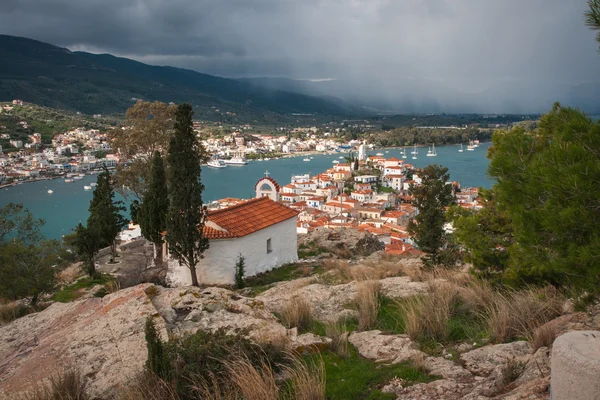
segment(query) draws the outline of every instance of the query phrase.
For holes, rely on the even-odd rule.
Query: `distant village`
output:
[[[277,183],[267,172],[255,185],[256,197],[268,197],[297,211],[296,230],[298,234],[306,234],[319,228],[350,229],[375,235],[386,247],[386,253],[397,255],[416,251],[407,229],[408,223],[419,213],[411,204],[409,189],[411,185],[421,185],[420,171],[404,160],[386,157],[382,154],[367,156],[368,146],[361,140],[340,141],[339,128],[332,128],[328,133],[316,127],[297,127],[279,136],[244,133],[252,126],[233,127],[231,133],[212,136],[205,134],[203,124],[196,122],[194,127],[207,151],[216,159],[237,160],[245,164],[247,159],[267,160],[269,156],[284,157],[323,152],[341,154],[331,168],[317,175],[296,175],[286,184]],[[96,129],[77,128],[54,136],[50,147],[42,145],[40,133],[33,133],[26,142],[5,137],[18,150],[3,154],[0,147],[0,184],[13,185],[30,180],[64,178],[69,181],[106,167],[112,169],[121,163],[128,163],[111,146],[110,132],[102,132]],[[467,208],[480,208],[477,189],[461,189],[459,182],[447,182],[454,187],[458,204]],[[216,210],[241,204],[248,200],[225,198],[209,204],[209,209]],[[370,129],[369,125],[356,120],[356,129]],[[3,110],[22,103],[15,99],[12,104],[3,105]],[[357,153],[357,157],[351,159],[344,155]],[[20,121],[21,125],[27,125],[27,121]],[[207,166],[220,167],[214,164]]]
[[[359,146],[358,157],[353,163],[334,162],[333,167],[313,177],[308,174],[293,176],[288,184],[281,185],[270,176],[268,172],[255,184],[256,198],[268,197],[297,211],[296,230],[298,234],[306,234],[321,228],[342,230],[347,229],[372,233],[385,245],[386,254],[399,255],[411,252],[418,253],[407,230],[408,223],[419,213],[412,205],[409,191],[410,185],[420,185],[422,181],[418,169],[401,159],[384,157],[379,155],[367,156],[364,143]],[[462,207],[472,209],[480,209],[477,188],[461,189],[459,182],[447,182],[453,186],[457,202]],[[209,204],[209,210],[217,210],[243,204],[248,200],[232,198],[226,198]]]

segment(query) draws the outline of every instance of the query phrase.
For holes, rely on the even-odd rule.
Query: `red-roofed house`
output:
[[[297,247],[296,219],[298,212],[272,200],[266,195],[234,206],[218,210],[209,211],[203,231],[205,237],[209,238],[210,246],[197,266],[197,273],[200,284],[234,284],[235,262],[241,254],[245,259],[245,276],[249,277],[298,260]],[[191,285],[190,271],[187,267],[179,265],[176,260],[169,259],[169,280],[175,285]]]

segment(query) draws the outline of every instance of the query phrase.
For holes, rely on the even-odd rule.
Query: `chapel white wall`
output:
[[[249,277],[285,264],[298,261],[297,248],[296,218],[295,217],[240,238],[231,239],[211,240],[209,249],[204,253],[204,257],[197,266],[197,273],[200,284],[234,284],[235,266],[240,254],[245,257],[245,277]],[[175,285],[191,285],[191,279],[189,269],[184,266],[179,266],[177,261],[169,258],[169,267],[168,280]],[[267,241],[270,237],[272,248],[272,253],[267,253]]]

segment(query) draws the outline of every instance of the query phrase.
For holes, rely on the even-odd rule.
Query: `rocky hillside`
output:
[[[167,288],[145,283],[115,292],[102,298],[93,297],[68,303],[55,303],[43,311],[23,317],[0,327],[0,392],[6,398],[47,380],[61,368],[79,370],[89,383],[89,392],[95,398],[112,398],[144,369],[147,354],[144,330],[146,318],[151,316],[163,338],[191,335],[200,330],[216,331],[222,329],[229,334],[243,334],[256,342],[282,344],[301,353],[321,352],[329,375],[329,354],[346,347],[346,356],[381,365],[411,365],[430,377],[421,383],[406,377],[392,375],[375,388],[389,399],[549,399],[550,346],[555,337],[569,330],[600,329],[600,310],[596,308],[586,313],[573,311],[572,304],[555,293],[545,292],[542,304],[539,295],[527,298],[528,309],[547,315],[547,321],[540,320],[527,341],[527,332],[501,337],[491,318],[469,321],[469,308],[491,301],[492,295],[461,271],[434,276],[422,271],[419,259],[392,260],[377,254],[356,263],[330,259],[300,264],[292,268],[304,277],[234,291],[218,287],[196,288]],[[449,332],[423,336],[431,327],[423,325],[416,333],[410,326],[409,311],[417,312],[416,304],[425,304],[427,299],[440,299],[450,293],[456,301],[449,311]],[[289,311],[307,305],[308,324],[289,316]],[[376,293],[377,309],[369,322],[368,293]],[[328,327],[343,321],[343,331],[336,333]],[[551,332],[550,338],[543,339],[539,332]],[[543,304],[553,304],[552,312]],[[437,302],[438,310],[447,303]],[[507,319],[504,323],[508,328],[512,323]]]

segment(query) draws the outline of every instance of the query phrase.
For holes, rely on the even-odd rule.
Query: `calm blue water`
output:
[[[87,219],[89,203],[92,197],[92,191],[86,191],[82,187],[96,181],[97,175],[88,175],[84,179],[65,184],[64,179],[27,183],[0,190],[0,207],[10,202],[21,202],[37,217],[42,218],[47,222],[41,231],[49,238],[59,238],[73,229],[80,221],[84,223]],[[205,185],[203,200],[207,202],[226,197],[249,198],[254,196],[254,184],[267,172],[282,185],[289,183],[292,175],[308,173],[312,175],[322,172],[333,165],[332,161],[344,154],[334,155],[315,155],[313,160],[306,162],[300,157],[259,162],[255,161],[241,167],[229,166],[223,169],[202,168],[202,180]],[[485,157],[489,143],[483,143],[475,151],[459,153],[457,146],[446,146],[437,148],[438,157],[426,157],[427,148],[419,148],[419,158],[413,161],[409,153],[406,161],[418,167],[422,167],[435,163],[448,167],[453,180],[459,181],[463,187],[490,187],[493,181],[485,175],[489,161]],[[390,148],[387,153],[383,150],[371,151],[370,155],[381,151],[387,157],[400,157],[400,150]],[[53,194],[46,193],[49,189],[53,190]]]

